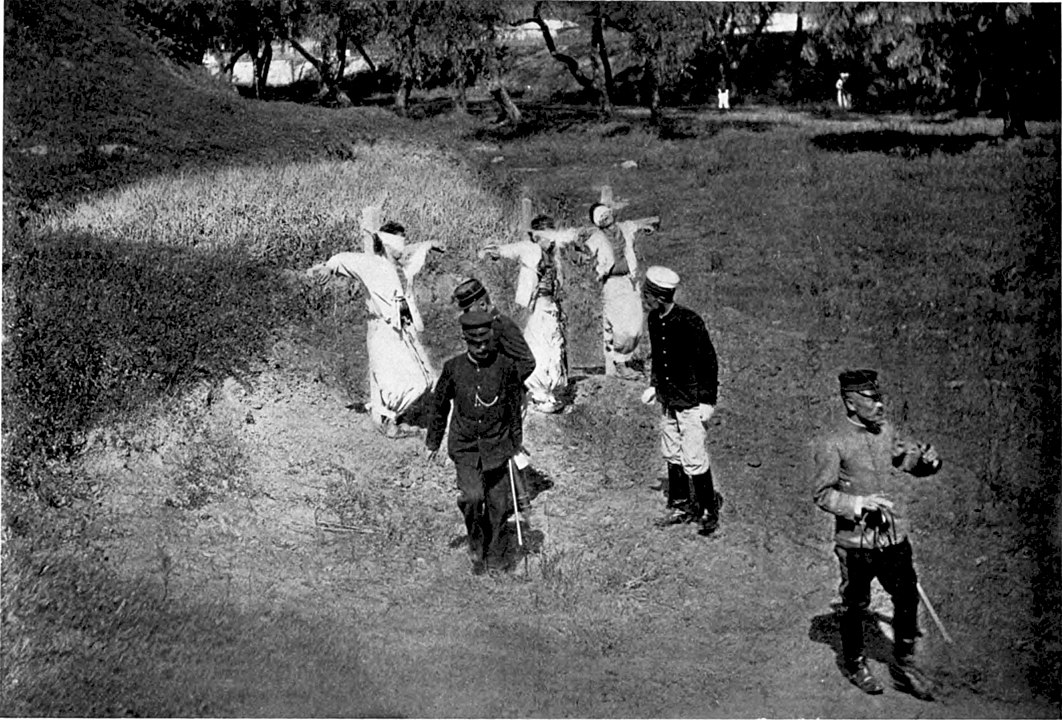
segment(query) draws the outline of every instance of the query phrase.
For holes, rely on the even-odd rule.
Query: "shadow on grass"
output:
[[[3,688],[0,710],[6,716],[154,717],[283,716],[322,717],[395,716],[386,706],[363,658],[365,650],[353,629],[336,627],[340,620],[322,611],[311,617],[288,610],[274,600],[263,596],[239,607],[209,591],[199,596],[167,596],[163,575],[132,581],[117,578],[105,565],[85,556],[71,556],[68,550],[38,548],[21,547],[5,558],[5,644],[1,651]]]
[[[935,152],[955,155],[967,152],[980,143],[997,141],[998,137],[982,133],[965,135],[921,134],[898,130],[878,130],[850,133],[833,133],[818,135],[811,139],[812,145],[823,150],[842,153],[871,152],[908,157],[929,155]]]
[[[517,140],[548,134],[585,132],[609,138],[627,135],[635,131],[655,133],[663,140],[688,140],[713,137],[726,128],[757,133],[763,133],[790,124],[781,120],[753,119],[725,113],[711,114],[703,110],[671,110],[654,126],[647,115],[643,117],[630,117],[618,112],[612,119],[603,119],[597,109],[589,105],[541,104],[521,105],[522,122],[515,127],[504,121],[504,117],[496,117],[493,124],[475,129],[469,136],[470,140],[494,142]],[[493,110],[489,106],[470,107],[470,111],[482,118]]]
[[[4,261],[5,326],[11,341],[5,348],[3,387],[6,480],[22,486],[34,485],[27,464],[35,455],[64,460],[78,450],[84,433],[95,423],[162,397],[173,397],[196,382],[244,376],[251,361],[270,349],[274,329],[302,316],[300,294],[272,270],[234,252],[215,253],[164,246],[113,242],[87,234],[40,236],[21,233],[7,239]]]
[[[528,495],[528,500],[534,500],[543,492],[552,489],[555,484],[551,477],[546,473],[532,465],[522,472],[524,472],[524,485]]]
[[[815,642],[827,645],[834,651],[838,670],[843,673],[843,652],[839,622],[839,616],[836,611],[812,617],[809,629],[809,639]],[[875,613],[867,613],[864,619],[865,656],[869,659],[882,663],[889,663],[892,659],[892,644],[879,627],[879,622],[887,619]]]

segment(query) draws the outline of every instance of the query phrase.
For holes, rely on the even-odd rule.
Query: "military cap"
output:
[[[878,374],[876,371],[869,369],[858,369],[856,370],[847,370],[840,373],[839,378],[841,392],[878,391],[878,386],[877,382]]]
[[[474,278],[470,278],[457,286],[453,293],[453,300],[463,309],[468,307],[474,302],[486,294],[486,290],[480,281]]]
[[[675,289],[679,283],[680,279],[678,274],[669,268],[661,266],[652,266],[647,269],[645,279],[645,291],[655,297],[666,300],[670,300],[673,297]]]
[[[460,322],[463,332],[466,337],[480,337],[487,331],[491,329],[493,322],[493,317],[487,312],[480,310],[474,310],[463,314],[460,318]]]

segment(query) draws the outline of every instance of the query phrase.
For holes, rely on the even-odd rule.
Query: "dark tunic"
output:
[[[702,404],[716,405],[718,385],[718,362],[715,350],[704,322],[696,312],[676,303],[666,316],[654,311],[648,315],[648,328],[651,345],[652,371],[651,383],[656,390],[657,397],[666,411],[686,410]]]
[[[438,450],[449,421],[448,452],[456,465],[478,467],[485,471],[503,466],[519,449],[522,443],[521,399],[523,390],[516,363],[505,354],[499,352],[488,362],[478,366],[466,353],[452,358],[445,363],[435,389],[433,414],[427,434],[426,445],[429,450]],[[451,405],[454,410],[450,418]]]

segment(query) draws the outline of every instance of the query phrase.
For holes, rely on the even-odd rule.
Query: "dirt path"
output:
[[[924,703],[894,691],[869,699],[841,678],[834,662],[838,639],[831,609],[836,583],[827,523],[811,503],[804,479],[804,447],[787,442],[766,423],[807,423],[809,432],[832,412],[830,389],[799,389],[778,380],[779,368],[808,362],[799,336],[761,328],[725,307],[712,318],[727,391],[710,436],[724,505],[719,537],[707,541],[685,526],[662,531],[650,525],[663,506],[653,412],[638,402],[642,385],[591,375],[576,376],[574,408],[567,415],[529,417],[526,434],[536,470],[534,510],[524,529],[530,553],[509,576],[473,578],[467,568],[450,467],[424,467],[419,460],[421,437],[386,442],[331,389],[287,368],[265,371],[250,389],[231,382],[213,400],[211,414],[230,420],[252,459],[253,492],[189,512],[165,506],[168,449],[122,459],[112,453],[96,453],[89,465],[108,478],[104,518],[114,531],[100,544],[121,574],[163,591],[176,616],[196,618],[168,628],[171,646],[156,668],[142,668],[151,691],[130,702],[132,713],[149,714],[180,696],[193,714],[386,716],[1013,717],[1049,716],[1050,709],[997,690],[1022,686],[1020,678],[1000,677],[986,684],[952,683],[937,703]],[[925,661],[943,675],[965,666],[923,618]],[[884,671],[888,643],[871,642],[870,655]]]

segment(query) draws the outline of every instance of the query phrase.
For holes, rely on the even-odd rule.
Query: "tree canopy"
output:
[[[739,94],[768,93],[776,101],[827,100],[835,73],[848,71],[859,109],[955,110],[966,113],[991,111],[1006,118],[1007,134],[1022,134],[1030,110],[1058,114],[1058,99],[1033,107],[1034,87],[1058,88],[1059,4],[919,3],[810,3],[568,2],[484,0],[123,0],[128,12],[163,49],[181,62],[198,63],[206,52],[225,53],[229,70],[240,56],[249,55],[255,63],[255,88],[263,90],[275,41],[287,42],[317,70],[321,102],[349,104],[344,88],[346,61],[357,52],[377,79],[394,94],[394,109],[402,113],[416,88],[450,87],[456,108],[465,108],[469,88],[485,85],[514,120],[519,115],[506,88],[512,52],[501,38],[504,30],[528,21],[537,24],[545,49],[605,117],[612,113],[621,80],[656,119],[666,103],[707,97],[717,87],[739,88]],[[548,21],[566,19],[579,25],[581,41],[559,45]],[[796,32],[770,34],[769,27],[783,8],[798,16]],[[627,66],[614,67],[621,57]]]

